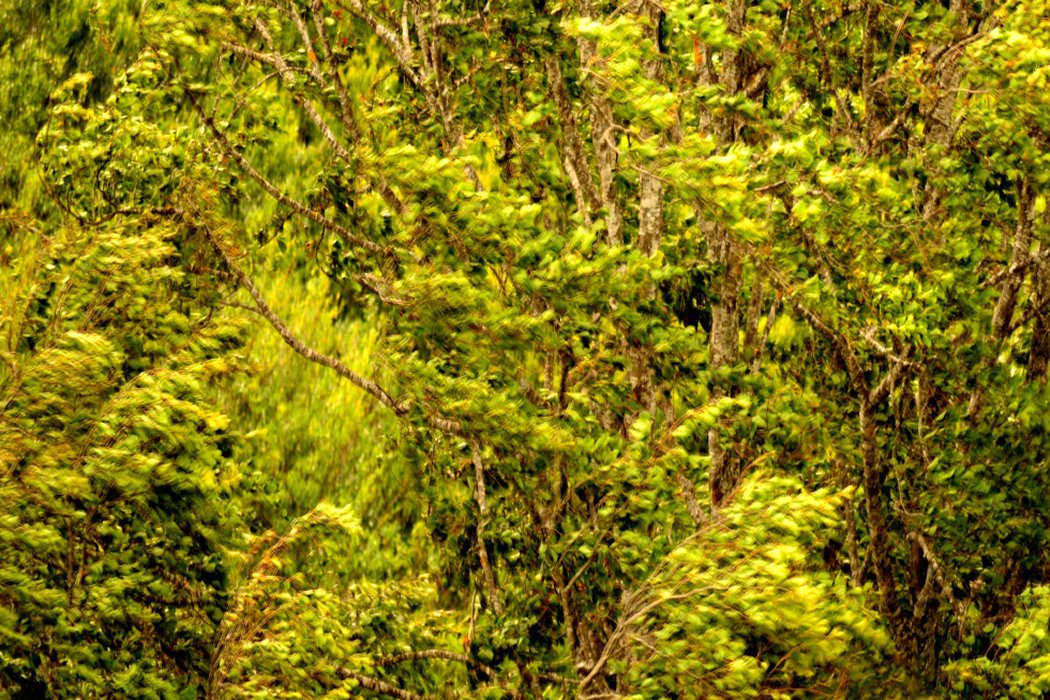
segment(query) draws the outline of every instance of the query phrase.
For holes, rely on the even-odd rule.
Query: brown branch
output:
[[[349,165],[353,165],[349,151],[336,137],[330,126],[317,110],[310,99],[300,92],[297,96],[304,110],[310,119],[317,127],[325,139],[340,158]],[[305,25],[293,5],[291,10],[294,22],[298,28],[308,55],[307,59],[311,67],[311,74],[322,88],[326,87],[325,81],[315,60],[315,55],[309,35]],[[281,73],[282,78],[289,79],[291,70],[280,54],[275,52],[273,55],[275,60],[274,64]],[[271,36],[261,20],[256,20],[255,25],[267,44],[272,47],[273,41]]]
[[[616,127],[611,105],[608,97],[595,82],[592,67],[599,59],[595,40],[580,36],[577,40],[581,72],[585,76],[584,87],[590,103],[591,128],[590,132],[599,173],[601,204],[605,207],[606,235],[609,244],[615,246],[623,245],[622,213],[615,185],[616,165],[619,157],[619,153],[614,133]],[[591,15],[590,3],[584,3],[580,14],[586,17]]]
[[[290,16],[303,42],[306,51],[307,61],[310,67],[310,74],[323,86],[325,82],[318,63],[317,58],[308,29],[297,9],[294,2],[289,2]]]
[[[298,213],[335,232],[349,244],[363,248],[374,253],[389,254],[388,250],[376,243],[354,233],[344,226],[326,217],[319,212],[309,208],[289,196],[279,189],[256,169],[252,165],[246,158],[235,149],[225,134],[216,124],[213,118],[205,113],[195,95],[187,88],[186,93],[199,116],[212,133],[215,140],[223,152],[237,163],[241,170],[258,183],[266,192],[280,203]]]
[[[577,205],[588,227],[591,221],[591,213],[597,209],[598,194],[594,186],[593,177],[584,150],[561,71],[560,59],[556,53],[547,57],[547,70],[549,90],[557,111],[564,140],[565,150],[563,161],[577,200]]]
[[[354,680],[362,687],[373,692],[402,700],[426,700],[426,697],[397,687],[383,681],[363,675],[351,670],[344,668],[339,668],[338,673],[342,678]]]
[[[681,491],[691,520],[696,527],[700,527],[704,522],[705,518],[703,510],[698,501],[696,495],[695,487],[691,479],[685,474],[684,470],[679,470],[676,475],[676,481]]]
[[[904,122],[907,116],[907,110],[902,110],[889,124],[879,131],[873,138],[870,145],[869,153],[873,152],[878,146],[892,138],[899,128]]]
[[[360,128],[355,118],[350,98],[345,84],[339,71],[339,67],[324,26],[324,18],[322,12],[321,0],[314,0],[312,7],[312,13],[315,26],[325,59],[328,65],[330,78],[335,87],[337,96],[341,109],[340,120],[346,130],[355,140],[360,137]]]
[[[482,462],[479,444],[475,441],[472,446],[472,457],[475,470],[475,499],[478,506],[479,516],[476,531],[476,537],[488,601],[496,615],[502,614],[502,608],[495,579],[488,557],[487,549],[484,537],[484,528],[488,521],[489,514],[484,481],[484,466]]]
[[[847,127],[854,140],[858,134],[857,127],[851,111],[844,101],[840,92],[833,84],[833,77],[831,73],[828,47],[823,32],[824,28],[818,25],[814,18],[811,6],[811,0],[803,1],[803,11],[809,24],[813,28],[811,34],[815,40],[820,51],[822,68],[821,75],[822,82],[826,84],[847,123]]]
[[[281,73],[281,77],[288,81],[291,73],[301,73],[315,77],[306,71],[300,68],[288,66],[278,54],[274,53],[264,53],[233,42],[224,40],[220,42],[220,48],[231,53],[250,59],[264,65],[268,65],[276,69]]]
[[[953,586],[958,580],[951,570],[947,569],[935,553],[932,545],[924,534],[918,531],[910,531],[906,536],[908,540],[916,543],[920,548],[936,580],[955,612],[961,630],[966,618],[967,602],[956,598],[953,591]],[[923,593],[929,595],[924,587]]]
[[[426,649],[428,650],[410,651],[375,659],[375,663],[380,666],[390,666],[406,662],[435,659],[449,660],[458,662],[481,671],[491,678],[495,678],[498,674],[497,670],[474,659],[466,654],[442,649]]]
[[[651,177],[643,173],[639,173],[639,218],[637,246],[644,254],[652,256],[659,250],[664,231],[663,202],[663,184],[660,179]],[[643,61],[643,70],[646,77],[655,82],[661,82],[663,78],[663,57],[660,51],[659,25],[661,9],[656,4],[646,4],[642,12],[648,21],[646,41],[649,45],[650,57]],[[662,136],[651,132],[649,128],[643,127],[640,135],[643,141],[656,138],[658,144],[662,144],[663,140]]]
[[[413,59],[410,45],[407,41],[402,42],[394,31],[385,25],[369,12],[361,0],[349,0],[349,6],[341,2],[336,3],[349,13],[365,22],[372,30],[377,39],[393,54],[402,72],[409,80],[427,99],[428,103],[432,101],[431,91],[427,89],[425,82],[412,64]],[[403,25],[407,25],[407,19],[402,17]]]
[[[756,260],[762,268],[770,282],[802,317],[806,319],[813,327],[831,343],[837,354],[846,366],[849,378],[859,398],[863,401],[870,393],[858,358],[855,351],[847,338],[810,308],[801,303],[796,297],[792,288],[782,280],[778,270],[767,261],[760,258]]]
[[[779,308],[780,298],[778,295],[774,295],[770,308],[767,314],[766,321],[761,337],[755,348],[750,370],[752,374],[757,374],[760,368],[762,356],[764,348],[768,341],[772,326],[776,319]]]
[[[862,60],[861,75],[862,89],[861,93],[869,113],[873,112],[871,88],[872,80],[872,69],[874,57],[874,36],[881,3],[871,0],[865,0],[865,22],[863,30],[862,49]]]
[[[997,347],[1002,344],[1012,331],[1012,321],[1019,291],[1023,283],[1028,265],[1026,263],[1031,257],[1030,252],[1035,217],[1034,208],[1035,197],[1030,177],[1026,176],[1017,183],[1017,220],[1013,240],[1010,269],[1017,270],[1014,274],[1003,277],[1000,296],[993,313],[992,324],[993,340]],[[968,405],[968,411],[971,421],[976,421],[980,413],[983,402],[983,393],[980,384],[975,384]],[[994,364],[994,356],[985,361],[988,366]]]
[[[409,410],[407,405],[394,399],[387,391],[374,382],[356,373],[336,358],[321,353],[311,348],[301,341],[276,314],[267,303],[251,279],[236,264],[215,238],[212,237],[213,246],[225,260],[229,268],[253,299],[260,313],[280,335],[287,345],[309,361],[328,367],[353,384],[370,394],[398,415],[404,415]]]
[[[877,386],[870,391],[865,399],[870,406],[876,406],[886,398],[896,385],[900,379],[904,369],[912,364],[909,360],[912,349],[909,345],[903,351]]]
[[[1038,265],[1044,262],[1050,261],[1050,247],[1047,247],[1036,254],[1019,261],[1013,262],[1009,265],[990,277],[985,283],[987,285],[994,285],[999,283],[1011,276],[1017,275],[1033,265]]]

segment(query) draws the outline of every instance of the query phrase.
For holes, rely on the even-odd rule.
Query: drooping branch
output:
[[[254,301],[260,313],[278,333],[287,345],[309,361],[328,367],[344,378],[373,396],[382,404],[393,410],[398,415],[404,415],[408,410],[407,405],[394,399],[388,392],[373,381],[359,375],[336,358],[321,353],[306,345],[294,333],[277,315],[268,304],[256,286],[244,271],[234,261],[213,236],[212,241],[215,248],[224,259],[228,267],[243,288],[247,290]]]
[[[206,114],[195,95],[187,88],[186,93],[199,117],[208,128],[221,150],[239,166],[241,170],[254,180],[271,196],[284,206],[336,233],[348,244],[363,248],[373,253],[386,254],[390,252],[382,246],[356,234],[344,226],[326,217],[321,213],[302,204],[279,189],[256,169],[242,154],[235,149],[224,132],[220,129],[211,116]]]
[[[392,410],[399,416],[406,416],[410,409],[409,401],[396,399],[379,385],[353,371],[336,358],[321,353],[303,343],[285,323],[273,311],[249,277],[237,265],[230,254],[225,250],[212,231],[204,223],[204,230],[208,236],[212,245],[226,263],[230,270],[255,301],[258,313],[263,316],[289,346],[306,359],[331,369],[348,381],[372,395],[383,405]],[[458,420],[435,413],[427,413],[426,422],[430,427],[449,434],[461,434],[462,426]]]

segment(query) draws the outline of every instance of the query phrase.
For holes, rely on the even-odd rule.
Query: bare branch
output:
[[[871,152],[880,145],[886,141],[890,140],[905,121],[907,114],[906,110],[902,110],[891,122],[877,133],[872,140],[869,150]]]
[[[309,33],[308,28],[297,10],[294,2],[289,2],[290,16],[299,33],[307,52],[307,61],[309,65],[311,75],[323,86],[325,83]]]
[[[205,113],[195,95],[188,88],[186,92],[195,110],[212,133],[217,143],[225,154],[236,162],[242,170],[254,180],[271,196],[285,206],[335,232],[348,243],[379,254],[389,254],[388,250],[376,243],[361,237],[315,210],[309,208],[287,195],[256,170],[246,158],[235,149],[223,131],[219,129],[213,118]]]
[[[308,72],[302,69],[289,66],[279,54],[261,52],[234,42],[224,40],[219,44],[222,49],[229,52],[275,68],[287,82],[293,73],[302,73],[316,78]]]
[[[321,0],[313,0],[312,13],[316,31],[329,69],[329,75],[335,86],[337,96],[341,109],[340,120],[346,130],[355,139],[360,138],[360,128],[356,121],[346,86],[340,74],[338,65],[324,26],[324,18],[322,12]]]
[[[429,103],[432,99],[431,93],[427,88],[422,77],[413,65],[413,58],[411,50],[411,44],[407,41],[403,42],[393,30],[381,22],[367,10],[362,0],[348,0],[349,5],[337,1],[337,4],[351,14],[362,20],[370,27],[377,38],[394,56],[402,72],[416,88],[427,97]],[[403,31],[407,26],[407,19],[402,17]]]
[[[215,248],[225,260],[229,268],[238,279],[241,285],[249,292],[260,312],[288,345],[299,354],[312,362],[326,366],[368,393],[399,415],[405,414],[408,409],[407,405],[397,401],[385,390],[374,382],[356,373],[336,358],[321,353],[311,348],[301,341],[276,314],[268,304],[250,278],[237,265],[216,239],[212,236],[212,242]]]
[[[910,346],[905,348],[897,360],[879,383],[868,395],[866,400],[872,406],[877,405],[888,396],[900,379],[904,369],[910,365],[909,359],[912,349]]]
[[[422,660],[439,659],[459,662],[481,671],[491,678],[495,678],[498,674],[497,670],[476,660],[466,654],[442,649],[426,649],[428,650],[410,651],[376,659],[375,663],[380,666],[390,666],[406,662]]]
[[[344,162],[351,165],[351,157],[349,151],[336,137],[328,123],[319,113],[311,100],[300,92],[298,98],[309,118],[317,127],[331,147]],[[291,11],[294,23],[298,27],[308,53],[308,59],[311,69],[311,74],[321,87],[325,87],[325,82],[318,66],[309,35],[305,25],[293,5]],[[291,70],[280,54],[275,52],[273,56],[275,64],[284,79],[288,80],[291,76]],[[256,28],[264,38],[268,45],[272,47],[273,41],[265,25],[259,19],[255,23]]]
[[[355,680],[361,687],[374,692],[401,700],[427,700],[426,697],[397,687],[380,680],[366,676],[346,668],[341,668],[337,671],[342,678]]]
[[[484,467],[481,457],[479,444],[475,441],[472,446],[472,457],[475,470],[475,499],[478,505],[479,515],[476,531],[476,537],[486,590],[490,606],[497,615],[501,614],[502,610],[495,579],[488,557],[487,549],[484,537],[484,528],[488,521],[488,508],[485,489],[484,476]]]
[[[547,57],[547,71],[549,90],[557,111],[564,141],[563,162],[577,201],[577,205],[588,227],[591,225],[591,213],[597,208],[598,194],[595,189],[590,167],[585,154],[562,74],[560,60],[556,53]]]

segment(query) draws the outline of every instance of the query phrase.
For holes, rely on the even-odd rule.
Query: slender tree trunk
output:
[[[1027,372],[1027,378],[1030,383],[1046,379],[1048,366],[1050,362],[1050,273],[1045,264],[1040,264],[1035,269],[1032,277],[1034,289],[1033,300],[1035,319],[1031,337],[1031,344]]]
[[[1034,222],[1034,200],[1030,180],[1026,178],[1018,183],[1017,196],[1017,217],[1009,266],[1009,271],[1004,278],[999,298],[992,319],[992,337],[996,348],[1007,338],[1010,332],[1018,295],[1026,274],[1025,266],[1032,243],[1032,233]],[[979,417],[983,403],[982,388],[978,380],[971,394],[968,407],[968,412],[971,422],[975,422]],[[994,355],[987,360],[988,367],[994,365],[996,359]]]
[[[870,559],[876,576],[880,599],[880,608],[893,629],[898,629],[902,618],[900,604],[897,592],[889,543],[887,518],[883,501],[883,489],[884,475],[879,463],[876,420],[874,414],[876,408],[865,399],[860,412],[860,427],[862,439],[862,450],[865,505],[870,539]]]
[[[591,138],[598,165],[601,203],[605,210],[606,230],[607,241],[611,245],[622,245],[623,241],[621,208],[616,191],[614,179],[619,155],[617,145],[616,132],[611,105],[605,94],[588,80],[585,84],[589,99],[591,119]],[[581,37],[578,42],[582,72],[586,75],[592,64],[597,60],[597,50],[595,41]],[[591,11],[589,2],[584,2],[581,12],[581,16],[589,16]]]
[[[550,92],[557,111],[562,133],[561,146],[563,164],[577,200],[577,204],[587,225],[591,225],[592,216],[598,208],[599,197],[595,188],[590,164],[587,158],[569,97],[565,86],[559,58],[556,53],[547,57],[547,74]]]
[[[737,362],[739,353],[739,295],[741,279],[741,262],[738,247],[725,227],[719,224],[709,224],[707,234],[708,258],[720,268],[720,278],[714,290],[717,299],[712,307],[712,320],[709,340],[710,356],[710,367],[713,371],[732,366]],[[721,439],[722,430],[718,425],[708,431],[708,449],[710,457],[710,492],[712,509],[719,507],[735,486],[737,471],[734,456],[723,447]],[[711,393],[713,400],[725,396],[729,392],[723,387],[714,387]]]
[[[663,234],[663,183],[655,176],[642,172],[639,175],[640,192],[639,215],[639,234],[638,247],[647,255],[653,255],[659,248]],[[643,67],[646,77],[655,81],[662,81],[663,71],[659,35],[662,11],[656,3],[643,0],[640,15],[648,20],[647,37],[652,45],[651,57],[643,62]],[[641,132],[641,139],[660,138],[644,128]]]
[[[719,278],[714,287],[715,302],[712,307],[712,323],[709,341],[710,367],[714,371],[735,365],[739,358],[740,294],[742,273],[740,248],[725,225],[719,222],[707,222],[705,230],[709,260],[718,267]],[[729,493],[734,489],[739,475],[734,455],[726,451],[722,444],[722,430],[716,425],[708,432],[708,445],[710,460],[710,493],[712,510],[717,509]],[[737,49],[727,49],[724,54],[721,73],[719,79],[728,95],[739,93],[743,74],[744,55]],[[720,146],[727,148],[736,140],[738,129],[736,115],[713,118],[711,122]],[[742,35],[745,13],[744,0],[727,0],[727,27],[730,34]],[[723,387],[715,387],[712,392],[712,399],[724,396],[729,392]]]

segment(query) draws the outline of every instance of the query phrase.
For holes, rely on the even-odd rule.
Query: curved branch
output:
[[[298,213],[335,232],[349,244],[360,247],[377,254],[389,254],[389,250],[378,244],[354,233],[344,226],[305,206],[280,190],[264,176],[256,170],[248,160],[234,148],[222,130],[218,128],[213,118],[205,113],[195,95],[188,88],[186,92],[194,109],[211,132],[216,142],[224,153],[238,164],[242,171],[258,183],[266,192],[280,203]]]
[[[368,393],[399,415],[404,415],[408,409],[407,405],[394,399],[388,392],[374,382],[356,373],[336,358],[320,353],[304,344],[272,310],[250,278],[227,257],[227,264],[243,286],[253,298],[260,312],[288,345],[299,354],[312,362],[326,366]]]
[[[388,392],[373,381],[359,375],[336,358],[321,353],[303,343],[269,306],[259,290],[247,275],[234,261],[232,257],[223,247],[210,229],[205,224],[204,229],[212,245],[223,259],[230,270],[254,300],[259,312],[279,334],[286,344],[298,353],[312,362],[328,367],[344,378],[373,396],[380,402],[400,416],[408,412],[408,403],[396,401]]]

